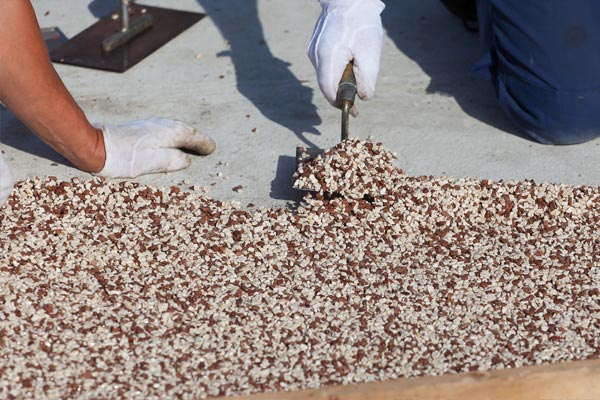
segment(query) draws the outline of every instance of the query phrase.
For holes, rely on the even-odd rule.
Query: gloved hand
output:
[[[354,60],[354,72],[357,82],[358,96],[365,101],[374,95],[380,63],[380,56],[383,39],[383,30],[380,14],[386,6],[379,0],[320,0],[322,7],[322,12],[317,22],[308,50],[308,55],[317,72],[318,83],[323,93],[332,105],[335,105],[338,86],[344,70],[349,61]]]
[[[145,174],[175,171],[186,168],[190,165],[191,161],[188,155],[179,149],[187,149],[203,155],[211,154],[216,148],[215,142],[208,136],[197,132],[196,130],[181,122],[162,118],[154,118],[149,120],[134,121],[119,125],[96,125],[103,133],[106,158],[104,168],[97,175],[111,177],[130,178]]]
[[[3,160],[1,153],[0,154],[0,209],[4,205],[12,191],[13,190],[14,180],[9,169],[7,164]]]

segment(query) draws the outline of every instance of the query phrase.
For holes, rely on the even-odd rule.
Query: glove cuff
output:
[[[320,0],[321,5],[323,9],[330,8],[335,8],[348,9],[352,8],[356,6],[364,6],[368,7],[373,10],[379,14],[385,9],[385,4],[380,0]]]
[[[112,158],[112,145],[111,138],[109,132],[109,127],[101,124],[94,123],[93,125],[96,129],[100,129],[102,131],[104,144],[105,154],[105,162],[102,170],[96,173],[93,173],[93,175],[107,177],[119,177],[113,173],[112,168],[113,161]]]
[[[0,209],[7,200],[11,193],[13,189],[14,183],[14,179],[7,164],[3,160],[1,153],[0,154]]]

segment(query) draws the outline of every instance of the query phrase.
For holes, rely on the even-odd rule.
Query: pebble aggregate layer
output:
[[[0,216],[0,398],[197,398],[303,388],[537,364],[600,357],[600,246],[600,190],[595,187],[574,187],[528,182],[495,182],[407,176],[393,165],[393,156],[379,145],[351,139],[303,168],[296,183],[337,192],[343,197],[309,193],[299,210],[259,209],[251,212],[237,204],[217,201],[177,188],[158,189],[129,182],[109,182],[99,179],[64,182],[49,178],[20,181]]]

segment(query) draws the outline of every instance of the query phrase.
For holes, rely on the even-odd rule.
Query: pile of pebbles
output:
[[[389,187],[393,187],[395,182],[402,173],[393,163],[396,155],[385,149],[382,144],[369,141],[364,142],[358,139],[350,139],[326,151],[313,160],[305,156],[305,162],[300,164],[294,176],[294,188],[299,189],[339,195],[352,199],[372,198],[386,194]]]
[[[309,193],[299,210],[259,209],[251,213],[238,204],[218,201],[176,188],[157,188],[126,182],[32,179],[19,183],[0,216],[0,398],[195,398],[283,390],[510,367],[600,357],[600,190],[595,187],[406,176],[394,166],[392,154],[370,142],[346,141],[301,172],[298,183],[315,181],[319,192]],[[342,196],[325,196],[334,190]]]

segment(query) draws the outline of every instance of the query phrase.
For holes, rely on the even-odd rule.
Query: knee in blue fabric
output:
[[[525,132],[533,139],[546,144],[572,144],[585,142],[600,137],[600,54],[597,50],[597,45],[600,41],[600,3],[596,0],[575,0],[569,3],[562,0],[529,0],[525,2],[510,0],[478,0],[478,8],[481,38],[484,49],[482,58],[474,67],[475,73],[494,82],[499,103],[506,114]]]
[[[499,75],[496,80],[497,98],[502,109],[515,123],[518,127],[534,140],[544,144],[565,145],[583,143],[594,139],[600,136],[600,95],[594,89],[586,93],[578,91],[571,93],[563,91],[559,92],[539,87],[515,78]]]

